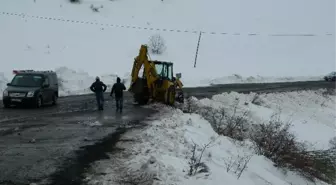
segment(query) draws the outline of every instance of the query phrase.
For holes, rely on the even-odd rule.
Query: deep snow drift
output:
[[[155,108],[162,110],[160,114],[156,116],[157,121],[148,121],[148,128],[132,131],[122,138],[117,147],[127,148],[118,154],[111,154],[111,158],[97,162],[92,167],[93,173],[87,174],[86,180],[91,184],[98,183],[107,184],[114,181],[135,179],[136,171],[128,175],[120,165],[131,171],[139,170],[138,173],[156,175],[155,185],[171,184],[182,185],[203,184],[212,185],[224,184],[231,185],[285,185],[289,184],[298,185],[313,185],[314,183],[308,181],[293,171],[280,169],[273,166],[273,162],[262,156],[256,155],[251,143],[248,139],[243,144],[224,136],[220,136],[214,131],[209,122],[205,120],[198,114],[186,114],[180,111],[159,106]],[[263,94],[259,96],[258,105],[252,103],[255,94],[246,95],[235,93],[226,93],[215,96],[211,99],[198,100],[194,98],[194,103],[199,106],[210,106],[214,108],[224,107],[232,113],[234,109],[234,101],[239,100],[237,111],[241,112],[246,110],[250,111],[248,118],[250,124],[259,123],[270,118],[271,113],[281,109],[281,119],[285,120],[292,116],[293,126],[292,130],[300,141],[305,141],[311,144],[311,149],[328,149],[327,143],[334,135],[336,115],[334,109],[336,98],[330,95],[326,95],[323,90],[318,91],[305,91],[299,92]],[[210,143],[209,147],[204,151],[202,160],[209,168],[206,172],[191,177],[186,175],[189,171],[189,162],[192,155],[192,145],[197,144],[196,156],[201,155],[203,146]],[[235,171],[240,169],[234,161],[239,159],[246,160],[250,159],[240,178]],[[317,181],[317,185],[322,185],[327,183]],[[139,179],[146,179],[145,175]],[[228,171],[227,168],[232,165]]]
[[[2,93],[5,89],[7,87],[6,83],[7,85],[8,81],[6,77],[5,77],[3,73],[0,73],[0,99],[2,99],[2,97],[3,93]]]
[[[278,113],[281,115],[281,119],[285,121],[290,121],[292,125],[292,130],[302,142],[308,142],[311,146],[311,150],[328,149],[329,147],[329,140],[336,135],[335,134],[336,124],[335,125],[336,115],[335,109],[336,101],[336,96],[327,95],[326,90],[322,90],[315,91],[306,91],[275,93],[256,95],[256,93],[251,93],[247,95],[234,92],[230,93],[225,93],[213,96],[212,99],[200,99],[197,104],[200,106],[206,106],[217,107],[222,106],[227,107],[233,105],[238,98],[238,104],[240,109],[249,111],[251,118],[251,123],[258,124],[262,123],[270,119],[270,118],[274,113]],[[250,103],[255,99],[256,103]],[[246,101],[249,105],[244,105]]]
[[[186,86],[203,85],[212,80],[216,83],[221,83],[220,78],[225,78],[228,82],[233,74],[238,74],[249,80],[251,76],[257,78],[257,76],[277,78],[282,77],[320,76],[330,72],[335,66],[335,21],[334,12],[335,2],[331,0],[318,1],[312,0],[298,0],[294,2],[290,0],[276,1],[256,0],[252,2],[245,0],[213,0],[209,1],[193,0],[175,1],[145,0],[140,2],[127,0],[117,1],[102,0],[96,1],[84,1],[80,4],[72,4],[64,0],[25,1],[15,0],[2,0],[0,8],[0,25],[1,29],[0,40],[0,51],[2,51],[1,70],[7,74],[14,68],[54,69],[63,66],[76,70],[84,71],[93,76],[105,74],[115,74],[121,76],[130,72],[134,58],[137,54],[141,44],[147,44],[150,36],[158,33],[165,39],[167,50],[161,55],[151,55],[152,59],[171,61],[175,64],[174,73],[181,72]],[[204,31],[201,39],[196,68],[193,68],[199,31]],[[301,36],[273,36],[273,34],[301,34]],[[90,9],[91,3],[96,7],[101,7],[98,12],[94,12]],[[308,37],[303,34],[314,34]]]
[[[73,70],[66,67],[60,67],[55,70],[58,76],[60,86],[59,89],[60,92],[60,96],[75,95],[92,93],[92,92],[89,88],[94,81],[95,81],[95,77],[91,76],[87,73]],[[110,75],[103,75],[99,76],[101,79],[108,87],[107,91],[110,91],[113,84],[115,83],[118,76],[111,73]],[[120,78],[124,80],[125,85],[129,85],[128,76],[127,74],[126,78],[122,76],[119,76]]]

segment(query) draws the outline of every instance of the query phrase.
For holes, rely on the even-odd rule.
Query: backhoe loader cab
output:
[[[140,104],[147,104],[149,100],[160,102],[171,105],[175,104],[175,100],[182,103],[184,98],[183,96],[182,87],[183,85],[180,80],[181,75],[177,78],[173,76],[173,62],[157,61],[152,61],[148,60],[147,53],[147,45],[142,45],[140,49],[139,55],[135,58],[132,71],[132,78],[131,85],[129,91],[133,93],[135,101]],[[144,68],[142,78],[138,76],[140,70],[143,65]]]
[[[155,68],[160,78],[161,77],[162,79],[166,79],[172,81],[173,81],[173,63],[169,62],[155,61],[152,62],[155,64]]]

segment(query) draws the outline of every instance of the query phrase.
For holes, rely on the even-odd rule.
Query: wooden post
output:
[[[195,59],[194,64],[194,68],[196,68],[196,65],[198,53],[200,43],[201,37],[202,32],[200,32],[197,46]]]

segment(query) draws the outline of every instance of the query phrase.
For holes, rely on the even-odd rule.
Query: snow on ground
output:
[[[58,76],[60,86],[59,88],[60,96],[76,95],[92,93],[93,92],[89,89],[91,85],[95,80],[95,76],[91,76],[87,73],[86,72],[78,71],[73,70],[66,67],[60,67],[55,70]],[[112,86],[116,81],[118,75],[111,74],[109,75],[103,75],[99,76],[101,79],[108,87],[107,91],[110,91]],[[125,86],[127,84],[128,80],[128,76],[126,76],[125,83],[126,81]],[[118,76],[122,79],[124,79],[124,77],[122,76]]]
[[[327,95],[323,94],[327,91],[321,89],[317,91],[301,91],[287,92],[263,94],[258,95],[257,104],[249,103],[256,97],[256,93],[251,93],[246,95],[233,92],[216,95],[211,99],[203,99],[198,102],[202,106],[232,106],[238,98],[239,107],[250,112],[253,123],[258,124],[269,120],[274,113],[280,113],[283,121],[292,123],[292,130],[296,135],[300,141],[309,143],[313,149],[329,149],[329,140],[335,136],[336,124],[335,122],[336,118],[336,114],[335,110],[336,106],[336,96]],[[249,105],[244,105],[246,101]]]
[[[209,122],[205,120],[198,114],[187,114],[177,109],[173,109],[157,105],[153,106],[158,110],[162,111],[154,117],[155,121],[148,121],[148,127],[130,132],[123,136],[117,147],[126,148],[120,153],[110,155],[110,159],[103,160],[94,164],[86,179],[91,184],[110,184],[114,181],[122,179],[127,180],[138,176],[140,172],[157,176],[155,185],[173,184],[178,185],[204,184],[211,185],[225,184],[230,185],[289,185],[314,185],[293,171],[279,169],[273,166],[273,162],[262,156],[256,155],[250,141],[241,143],[224,136],[220,136],[214,131]],[[335,136],[335,96],[326,95],[321,91],[307,91],[258,95],[260,106],[251,103],[255,95],[251,94],[226,93],[215,96],[211,99],[193,100],[199,106],[210,106],[214,108],[218,108],[223,106],[229,110],[233,111],[234,101],[238,99],[238,111],[250,110],[249,118],[250,124],[257,123],[269,119],[272,113],[282,109],[280,118],[286,120],[290,114],[295,125],[292,130],[300,141],[306,141],[315,144],[312,149],[327,149],[327,141]],[[192,145],[197,144],[196,155],[200,157],[202,146],[211,143],[203,154],[202,160],[209,168],[208,172],[202,173],[191,177],[187,175],[189,171],[189,161],[192,155]],[[232,161],[251,158],[239,179],[235,172],[238,168]],[[133,171],[130,176],[119,167],[124,165],[127,171]],[[229,171],[226,170],[229,164],[233,164]],[[317,180],[317,185],[326,184]]]
[[[323,76],[303,76],[287,77],[263,76],[257,76],[243,77],[239,75],[235,74],[235,75],[224,77],[212,79],[206,79],[201,81],[201,83],[204,82],[204,85],[213,84],[213,85],[218,84],[240,83],[263,83],[282,82],[287,82],[306,81],[315,81],[322,80],[323,78]]]
[[[2,99],[3,93],[2,93],[5,89],[7,86],[6,84],[8,83],[8,80],[3,73],[0,73],[0,101]]]
[[[208,85],[210,80],[214,83],[230,82],[253,81],[250,75],[260,81],[276,81],[293,78],[297,79],[316,78],[330,72],[335,66],[335,25],[334,8],[335,2],[331,0],[320,2],[313,0],[298,0],[294,2],[289,0],[279,1],[274,0],[270,1],[256,0],[252,2],[245,0],[216,0],[206,1],[196,0],[170,1],[148,0],[137,2],[128,0],[114,1],[103,0],[95,1],[84,1],[80,4],[71,4],[64,0],[38,0],[34,1],[2,0],[0,8],[0,34],[2,57],[6,60],[1,60],[1,70],[7,74],[14,68],[53,69],[64,66],[74,70],[84,71],[93,76],[105,74],[113,74],[121,76],[130,73],[134,58],[137,54],[141,44],[147,44],[150,36],[158,33],[166,40],[167,50],[161,56],[151,55],[152,59],[171,61],[175,64],[174,73],[181,72],[185,86]],[[207,32],[202,35],[198,56],[196,68],[193,68],[199,31]],[[307,34],[315,34],[311,36],[272,36],[272,34]],[[91,4],[98,7],[103,6],[98,12],[93,12],[90,8]],[[243,78],[232,79],[233,74],[242,74]]]

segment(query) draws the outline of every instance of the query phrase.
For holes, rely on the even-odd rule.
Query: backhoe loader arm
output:
[[[139,54],[135,59],[133,65],[131,76],[132,77],[131,84],[131,88],[133,83],[137,81],[140,69],[141,69],[142,65],[144,65],[144,69],[145,77],[147,80],[147,84],[149,88],[153,82],[158,78],[158,75],[155,69],[155,67],[153,63],[149,62],[147,55],[147,46],[143,45],[142,45],[140,49]]]

